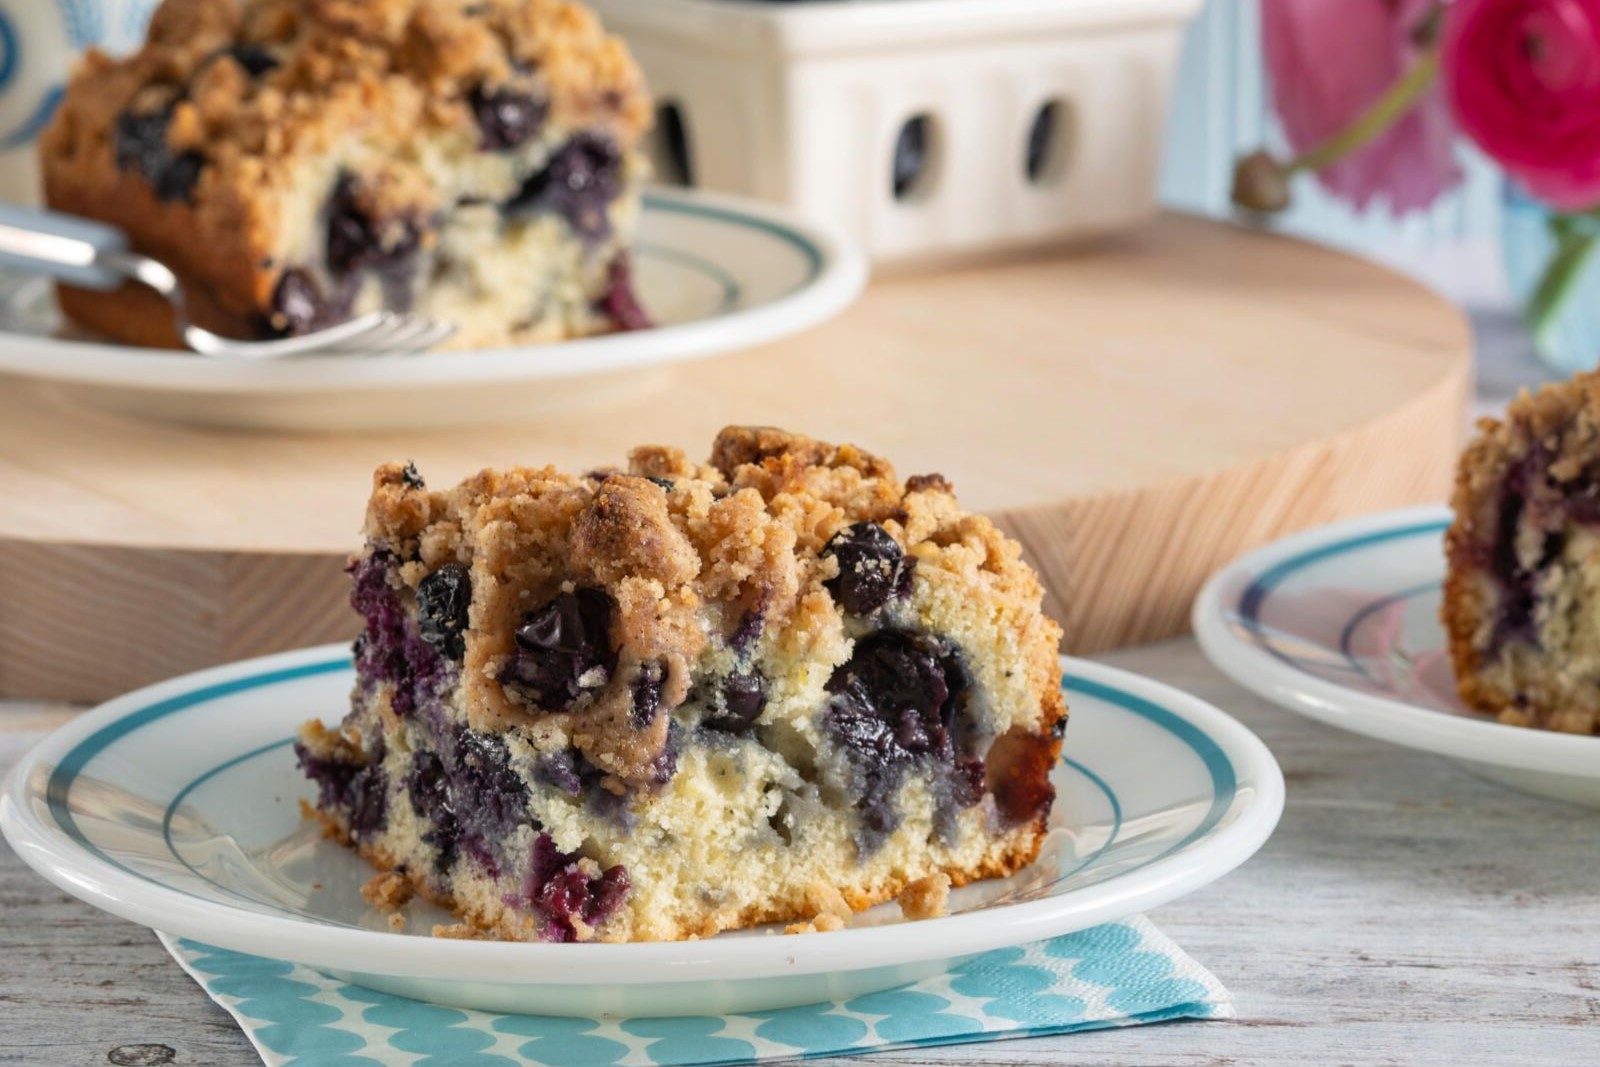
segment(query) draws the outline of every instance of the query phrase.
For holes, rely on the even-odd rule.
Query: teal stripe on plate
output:
[[[761,231],[777,238],[797,249],[807,260],[812,278],[821,272],[824,258],[820,249],[808,238],[783,224],[732,209],[647,193],[643,194],[643,203],[649,210],[707,218]]]
[[[1069,676],[1063,678],[1063,687],[1119,706],[1148,720],[1171,733],[1191,748],[1202,761],[1212,778],[1213,796],[1207,813],[1191,832],[1156,858],[1163,858],[1181,850],[1202,837],[1218,823],[1229,808],[1238,790],[1237,776],[1231,760],[1216,742],[1197,727],[1169,710],[1139,696],[1091,680]]]
[[[208,899],[157,880],[118,861],[89,840],[78,825],[69,805],[72,786],[85,767],[97,756],[122,739],[148,725],[230,695],[351,668],[349,659],[345,656],[247,676],[184,693],[133,710],[91,734],[68,751],[50,775],[46,790],[47,810],[69,838],[97,858],[148,883],[198,899]],[[1237,792],[1237,780],[1231,760],[1209,736],[1176,714],[1144,698],[1089,679],[1069,675],[1062,678],[1062,688],[1113,704],[1141,717],[1172,734],[1194,751],[1212,776],[1213,796],[1208,812],[1189,834],[1156,858],[1173,854],[1203,836],[1223,817]],[[171,820],[184,799],[207,780],[239,764],[290,744],[293,739],[282,739],[231,758],[206,771],[184,786],[167,806],[162,831],[169,850],[195,875],[215,885],[177,853],[171,835]],[[1063,879],[1089,866],[1119,837],[1124,808],[1109,784],[1078,761],[1068,758],[1064,762],[1087,778],[1105,794],[1113,810],[1113,828],[1108,840]]]
[[[1262,612],[1273,590],[1297,572],[1317,563],[1379,544],[1425,535],[1435,536],[1443,533],[1449,526],[1449,520],[1431,520],[1424,522],[1350,537],[1298,553],[1269,568],[1254,578],[1239,597],[1234,613],[1244,625],[1245,631],[1257,646],[1285,664],[1309,674],[1301,662],[1278,647],[1270,637],[1267,626],[1261,619]],[[1324,664],[1342,669],[1345,665]]]

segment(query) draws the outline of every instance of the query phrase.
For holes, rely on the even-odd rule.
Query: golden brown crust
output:
[[[414,563],[403,572],[409,588],[447,561],[470,565],[474,594],[462,683],[470,723],[476,729],[528,728],[540,747],[576,741],[587,757],[625,782],[647,781],[666,741],[665,719],[649,732],[628,725],[628,688],[646,664],[660,663],[667,673],[661,705],[669,711],[687,696],[686,677],[708,644],[705,619],[710,611],[729,634],[753,611],[794,645],[822,639],[839,625],[826,584],[838,568],[822,551],[831,537],[855,522],[880,521],[914,559],[930,599],[957,613],[975,595],[989,600],[1024,654],[1027,675],[1010,683],[1041,705],[1024,726],[1042,734],[1066,714],[1056,677],[1060,627],[1039,612],[1043,589],[1019,551],[987,518],[962,512],[944,478],[923,478],[910,487],[898,481],[890,464],[852,445],[836,446],[770,428],[729,427],[717,436],[709,466],[693,470],[675,449],[635,449],[633,473],[573,476],[548,468],[481,472],[450,491],[431,491],[397,462],[378,469],[364,529],[370,542]],[[514,650],[510,638],[523,614],[573,585],[603,588],[618,604],[615,635],[625,652],[616,683],[590,708],[537,715],[496,681]],[[649,480],[661,469],[675,473],[671,491]],[[1025,773],[1046,777],[1049,765],[1033,755]],[[1003,791],[1012,790],[1009,755],[997,781]]]
[[[612,585],[630,576],[659,582],[666,587],[683,585],[694,580],[700,570],[700,557],[683,532],[673,524],[663,487],[642,477],[610,476],[600,484],[588,506],[579,515],[572,530],[572,563],[579,570],[593,575],[603,585]]]

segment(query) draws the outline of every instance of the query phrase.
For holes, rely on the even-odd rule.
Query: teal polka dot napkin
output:
[[[1182,1018],[1232,1017],[1231,999],[1219,981],[1141,916],[1031,945],[992,951],[934,979],[846,1001],[723,1017],[604,1020],[505,1015],[427,1005],[334,980],[312,969],[161,935],[163,944],[203,989],[237,1021],[269,1067],[379,1067],[444,1064],[454,1067],[540,1067],[716,1065],[893,1048],[963,1043],[1140,1024]]]

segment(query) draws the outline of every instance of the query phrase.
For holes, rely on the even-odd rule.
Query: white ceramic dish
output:
[[[1245,687],[1289,709],[1337,727],[1456,759],[1485,775],[1539,795],[1600,807],[1600,740],[1502,725],[1460,703],[1438,614],[1445,564],[1441,539],[1451,520],[1448,508],[1428,507],[1387,512],[1295,535],[1245,556],[1209,580],[1194,606],[1193,625],[1202,649],[1217,667]]]
[[[70,723],[23,757],[0,796],[0,828],[24,860],[63,889],[122,918],[224,947],[318,966],[361,984],[416,998],[492,1010],[581,1015],[665,1015],[756,1010],[863,994],[927,977],[982,951],[1058,935],[1147,909],[1214,880],[1243,862],[1266,840],[1281,813],[1282,775],[1266,748],[1239,723],[1193,697],[1126,673],[1082,661],[1064,661],[1071,718],[1051,834],[1039,861],[1016,876],[955,891],[949,916],[907,925],[892,904],[868,911],[850,930],[801,936],[752,931],[681,943],[553,945],[442,940],[425,936],[438,913],[418,911],[402,933],[391,932],[358,894],[371,869],[300,819],[296,801],[312,791],[295,769],[289,738],[307,715],[335,721],[346,704],[352,677],[345,648],[330,646],[240,663],[167,682],[113,701]]]
[[[1201,5],[1199,0],[857,0],[846,3],[778,3],[749,0],[592,0],[605,24],[629,43],[658,103],[660,117],[646,144],[658,174],[708,188],[786,203],[809,216],[831,219],[859,237],[876,262],[916,265],[1081,239],[1129,228],[1154,216],[1167,110],[1187,23]]]
[[[79,402],[127,414],[193,423],[295,431],[398,428],[522,420],[656,382],[651,372],[675,363],[752,347],[810,328],[838,314],[862,292],[867,272],[864,257],[852,244],[825,227],[802,221],[780,208],[704,193],[662,190],[646,194],[635,258],[634,275],[641,302],[659,325],[654,329],[536,346],[372,357],[317,356],[267,363],[224,363],[174,351],[134,348],[69,333],[56,310],[49,285],[36,278],[13,284],[0,304],[0,373],[45,382]]]

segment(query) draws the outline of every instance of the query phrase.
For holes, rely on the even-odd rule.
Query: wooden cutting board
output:
[[[842,318],[797,339],[683,368],[609,406],[480,430],[289,437],[137,422],[68,406],[42,387],[0,377],[0,695],[88,701],[207,664],[354,635],[341,563],[355,549],[372,467],[408,457],[438,486],[485,466],[554,464],[576,469],[619,461],[635,442],[673,443],[700,457],[725,423],[773,424],[884,453],[903,475],[939,471],[952,480],[964,504],[990,513],[1021,542],[1049,588],[1047,608],[1067,629],[1066,651],[1088,653],[1180,632],[1203,578],[1241,552],[1294,530],[1352,514],[1444,497],[1461,435],[1470,375],[1470,333],[1462,315],[1439,297],[1379,267],[1316,246],[1186,217],[1169,216],[1143,230],[1067,254],[881,280]]]

